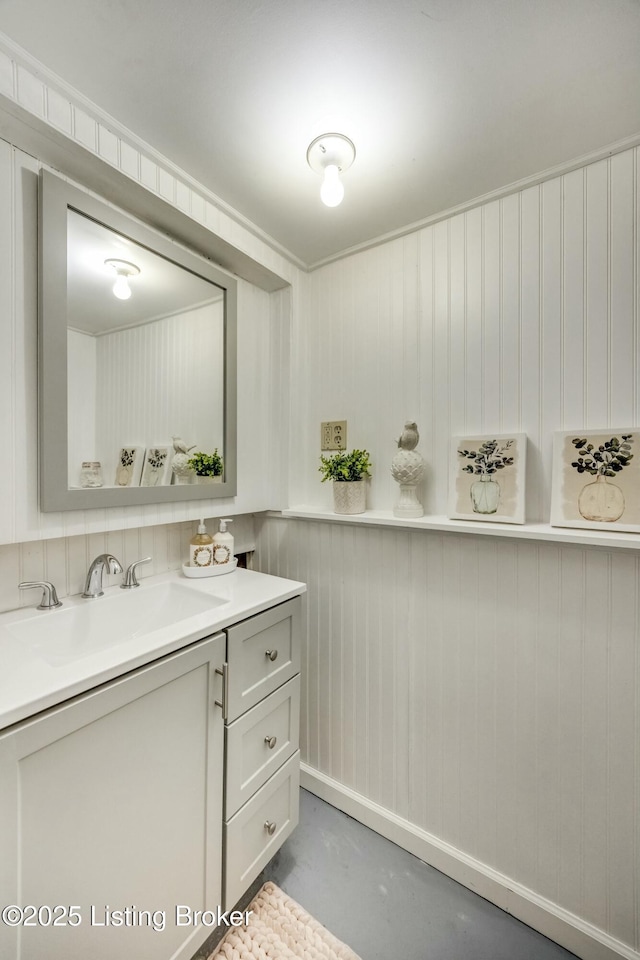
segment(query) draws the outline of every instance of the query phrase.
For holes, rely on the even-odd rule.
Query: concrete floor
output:
[[[257,889],[265,880],[272,880],[332,932],[366,960],[575,960],[574,955],[322,800],[303,790],[301,794],[300,824],[251,889]]]

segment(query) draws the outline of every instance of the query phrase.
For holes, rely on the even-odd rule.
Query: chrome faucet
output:
[[[120,563],[113,555],[105,553],[96,557],[91,564],[88,572],[85,584],[85,589],[82,595],[85,598],[96,598],[103,595],[103,577],[106,567],[109,573],[122,573],[122,568]]]

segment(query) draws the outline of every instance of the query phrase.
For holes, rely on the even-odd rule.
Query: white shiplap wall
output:
[[[307,581],[309,629],[304,668],[303,747],[311,786],[587,958],[640,957],[640,562],[638,553],[336,523],[269,518],[258,539],[260,569]],[[422,492],[428,514],[446,513],[449,435],[457,432],[520,430],[529,434],[527,513],[529,520],[549,520],[552,434],[557,429],[640,424],[638,306],[638,150],[632,149],[314,271],[301,315],[294,318],[291,503],[329,505],[331,492],[318,478],[318,426],[322,419],[348,419],[348,445],[370,449],[375,467],[368,506],[390,511],[397,489],[388,470],[404,419],[417,419],[429,476]]]
[[[218,237],[286,281],[293,282],[298,274],[295,257],[252,223],[133,132],[17,45],[6,35],[0,33],[0,110],[10,118],[6,128],[13,129],[13,117],[35,131],[46,131],[45,136],[55,146],[47,145],[62,170],[71,157],[75,161],[87,155],[97,158],[205,226]],[[34,140],[27,136],[29,143],[43,143],[39,133]]]
[[[68,414],[69,420],[67,465],[69,477],[77,477],[79,473],[79,466],[82,462],[99,460],[96,444],[96,418],[97,338],[69,329],[67,340],[68,360]]]
[[[429,532],[364,528],[347,524],[268,518],[258,537],[258,569],[307,581],[308,636],[303,658],[302,757],[312,770],[310,787],[589,960],[640,956],[639,919],[640,692],[638,626],[640,610],[640,558],[629,553]],[[371,820],[371,806],[383,812]]]
[[[487,872],[498,871],[511,890],[527,889],[551,916],[581,916],[583,956],[603,960],[607,937],[622,956],[638,956],[638,573],[636,557],[562,546],[269,519],[260,539],[262,567],[310,582],[304,738],[308,763],[385,815],[398,816],[433,849],[450,842]],[[0,93],[294,283],[270,298],[241,284],[239,421],[249,430],[239,453],[239,473],[252,487],[248,500],[286,507],[286,478],[292,482],[289,504],[327,502],[330,492],[316,482],[318,421],[348,417],[351,445],[368,446],[376,464],[371,505],[390,508],[395,491],[387,467],[402,420],[414,416],[423,430],[421,448],[431,467],[423,497],[429,512],[444,512],[448,436],[457,430],[522,429],[530,435],[528,517],[548,517],[552,429],[638,422],[638,157],[631,150],[316,271],[307,287],[290,261],[223,211],[195,184],[96,108],[6,46],[0,52]],[[106,547],[131,558],[152,548],[175,567],[185,532],[175,515],[95,513],[47,519],[37,513],[35,494],[35,269],[33,238],[34,198],[27,186],[39,163],[0,144],[0,251],[11,282],[0,284],[0,398],[2,447],[9,464],[0,475],[0,541],[58,538],[0,547],[0,584],[64,569],[68,592],[77,592],[87,558]],[[288,319],[296,324],[289,357]],[[3,590],[2,608],[18,602]],[[279,454],[290,435],[290,457]]]
[[[200,515],[202,508],[208,516],[243,513],[270,508],[283,497],[277,485],[282,482],[280,448],[287,431],[277,427],[276,415],[288,396],[286,379],[283,383],[277,366],[272,373],[271,363],[279,364],[288,347],[289,313],[280,311],[280,304],[286,304],[286,290],[270,294],[242,280],[238,280],[238,496],[232,500],[199,502],[196,506],[185,503],[43,514],[39,511],[37,487],[37,180],[40,162],[0,139],[0,253],[4,267],[4,283],[0,284],[0,309],[4,320],[0,326],[0,445],[4,453],[3,469],[0,473],[0,543],[12,543],[187,521]]]
[[[105,483],[114,483],[120,447],[130,444],[151,445],[170,442],[173,435],[182,437],[197,450],[211,452],[217,447],[222,454],[224,446],[224,332],[223,305],[221,301],[151,323],[106,334],[95,338],[97,358],[97,458],[102,462]],[[69,475],[76,476],[79,466],[77,458]],[[69,417],[74,416],[69,403]]]
[[[189,541],[197,531],[198,521],[191,521],[100,531],[89,534],[0,545],[0,612],[16,609],[21,606],[34,608],[39,601],[40,595],[36,589],[19,591],[18,584],[23,581],[37,581],[48,580],[53,582],[60,598],[83,592],[89,565],[96,556],[105,552],[112,553],[125,569],[134,561],[150,556],[152,561],[139,568],[138,575],[140,579],[179,569],[189,555]],[[254,520],[252,515],[234,516],[233,529],[235,552],[242,554],[255,548]],[[207,529],[212,534],[218,529],[217,519],[224,515],[218,507],[218,513],[205,513]],[[104,583],[112,586],[121,583],[122,575],[108,575]]]
[[[187,521],[204,509],[209,515],[238,514],[286,503],[286,441],[288,434],[288,387],[290,296],[286,287],[271,296],[246,281],[239,281],[238,298],[238,496],[233,500],[202,502],[195,510],[184,504],[58,514],[40,514],[37,503],[37,417],[36,320],[37,312],[36,179],[41,164],[36,158],[44,145],[63,175],[69,162],[74,169],[89,170],[103,182],[94,162],[104,164],[180,211],[234,249],[252,260],[251,276],[259,276],[262,267],[285,283],[296,284],[301,278],[296,258],[135,134],[6,38],[0,35],[0,109],[6,130],[19,129],[29,155],[0,140],[0,253],[4,267],[0,295],[0,441],[5,458],[0,477],[0,544],[97,534]]]
[[[605,425],[626,426],[640,423],[638,308],[638,150],[632,149],[317,270],[310,276],[309,309],[298,323],[296,352],[300,382],[292,423],[296,437],[291,504],[330,504],[331,491],[317,482],[318,430],[321,419],[348,419],[348,445],[369,448],[375,466],[369,506],[390,510],[396,490],[389,468],[395,441],[406,418],[418,421],[421,434],[420,449],[429,466],[423,496],[428,514],[446,513],[449,437],[458,432],[521,430],[529,436],[527,515],[529,520],[549,520],[552,431]]]

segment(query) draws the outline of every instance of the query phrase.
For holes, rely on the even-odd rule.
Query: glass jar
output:
[[[86,461],[81,464],[80,483],[83,488],[90,488],[101,487],[103,484],[101,462],[97,461]]]

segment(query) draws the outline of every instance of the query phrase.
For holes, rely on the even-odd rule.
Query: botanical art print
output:
[[[117,461],[115,479],[115,485],[122,487],[138,486],[140,483],[144,460],[144,448],[139,446],[132,446],[134,445],[121,448]]]
[[[173,452],[173,448],[168,446],[147,447],[141,482],[141,486],[152,487],[165,485],[170,483],[172,470],[171,463]]]
[[[526,438],[525,434],[492,434],[478,437],[454,437],[452,447],[451,479],[449,501],[449,516],[454,519],[468,519],[499,522],[525,523],[525,482]]]
[[[596,529],[613,529],[632,532],[640,530],[640,432],[632,428],[612,429],[597,431],[576,431],[556,433],[554,440],[554,459],[551,525],[581,527]]]

